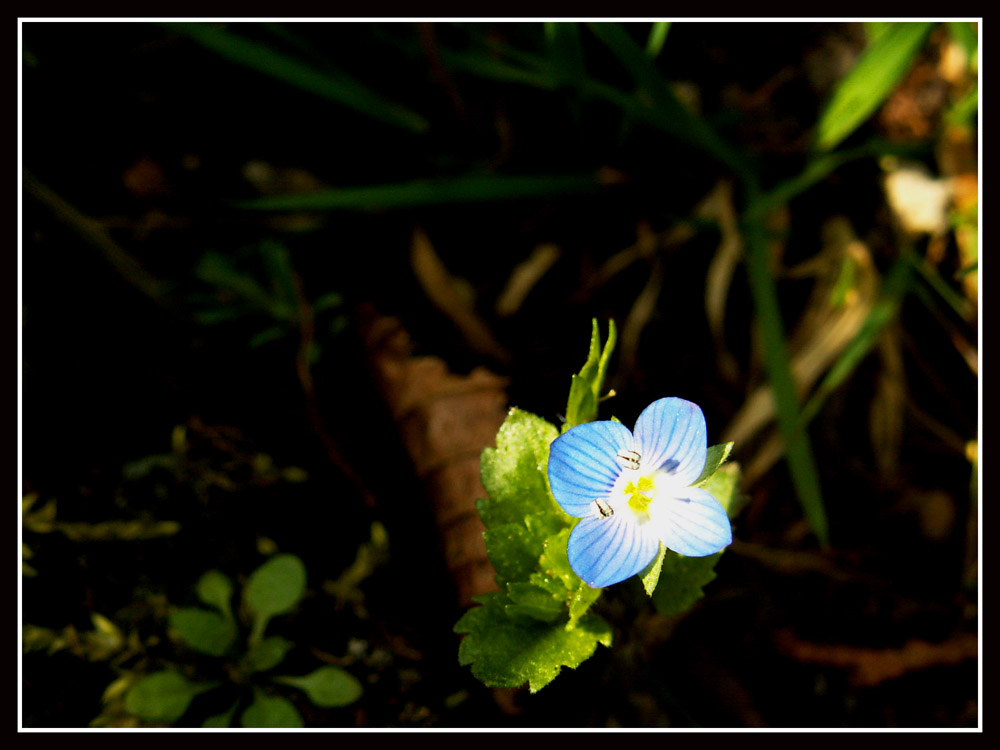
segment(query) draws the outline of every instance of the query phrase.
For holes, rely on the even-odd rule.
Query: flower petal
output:
[[[692,402],[674,396],[653,401],[639,416],[635,425],[635,448],[641,455],[643,473],[663,469],[676,478],[678,486],[688,486],[698,478],[705,465],[707,450],[707,430],[704,416],[700,408]]]
[[[635,522],[634,518],[624,514],[617,514],[608,518],[593,516],[582,519],[572,530],[568,544],[568,555],[570,564],[574,571],[592,588],[604,587],[624,580],[641,571],[653,560],[659,549],[659,540],[649,529],[649,524],[641,525]]]
[[[595,499],[608,497],[615,482],[622,470],[616,456],[619,450],[630,448],[632,441],[631,432],[622,424],[609,421],[599,421],[576,426],[554,440],[550,446],[548,473],[552,493],[559,505],[569,514],[576,517],[583,517],[592,513],[592,504]]]
[[[675,496],[658,497],[649,507],[650,525],[666,547],[685,556],[702,557],[716,553],[732,542],[731,524],[724,508],[711,494],[700,488],[686,487]]]

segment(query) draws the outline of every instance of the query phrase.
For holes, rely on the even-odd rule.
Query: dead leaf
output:
[[[485,447],[495,446],[495,435],[505,418],[507,409],[507,380],[483,368],[477,368],[467,375],[452,374],[443,361],[435,357],[412,357],[412,340],[398,320],[370,313],[362,327],[371,362],[383,397],[398,426],[402,442],[410,457],[433,510],[446,564],[452,575],[461,606],[470,606],[472,596],[496,589],[495,574],[487,556],[483,537],[484,527],[475,509],[475,500],[486,495],[480,481],[480,454]]]

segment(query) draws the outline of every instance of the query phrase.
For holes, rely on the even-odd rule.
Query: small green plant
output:
[[[638,575],[655,608],[664,615],[687,613],[702,595],[702,587],[715,578],[714,565],[731,539],[729,519],[738,511],[739,466],[725,463],[733,444],[706,447],[704,418],[696,405],[671,397],[654,402],[637,421],[635,436],[617,420],[596,423],[601,388],[615,337],[613,321],[603,350],[595,319],[588,358],[579,374],[573,376],[563,431],[535,415],[513,408],[497,434],[497,447],[482,452],[482,480],[488,496],[476,504],[486,529],[485,542],[500,590],[474,598],[478,603],[455,624],[455,632],[466,634],[459,648],[459,661],[488,687],[517,687],[527,682],[532,693],[550,683],[565,665],[573,669],[592,656],[598,644],[612,645],[612,625],[591,609],[606,587]]]
[[[178,669],[166,668],[149,674],[130,684],[124,695],[124,708],[127,713],[142,720],[159,724],[171,724],[182,718],[197,695],[219,688],[235,694],[229,709],[204,720],[202,727],[230,727],[238,713],[240,727],[292,728],[304,726],[302,716],[290,700],[273,692],[274,683],[300,689],[314,705],[325,708],[346,706],[357,700],[362,692],[361,683],[348,672],[333,666],[322,666],[305,675],[264,675],[280,665],[295,644],[280,635],[266,635],[267,627],[275,617],[292,612],[306,591],[306,570],[301,560],[293,554],[279,554],[271,558],[250,575],[242,590],[241,622],[233,608],[234,586],[229,577],[215,569],[202,574],[195,587],[197,598],[206,606],[179,607],[170,613],[169,622],[171,633],[191,650],[207,656],[225,660],[222,671],[229,677],[229,681],[202,681],[190,679]]]

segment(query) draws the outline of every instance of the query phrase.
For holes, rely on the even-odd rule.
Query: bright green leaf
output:
[[[213,656],[222,656],[230,649],[236,637],[236,628],[233,621],[211,611],[195,607],[177,609],[171,613],[169,620],[170,628],[176,632],[177,636],[195,651]]]
[[[199,694],[217,686],[217,682],[208,683],[192,682],[179,673],[171,670],[164,670],[144,677],[130,688],[125,699],[125,708],[130,714],[152,722],[167,723],[177,720],[184,714],[193,698]]]
[[[660,542],[658,554],[645,570],[640,575],[643,586],[648,596],[652,596],[657,586],[663,563],[667,550],[664,545]]]
[[[295,687],[303,690],[314,704],[321,707],[339,707],[348,705],[358,699],[363,692],[361,683],[352,675],[344,670],[333,666],[324,666],[304,676],[280,676],[272,679],[277,682]]]
[[[601,618],[588,614],[572,629],[554,625],[513,620],[505,615],[504,607],[510,602],[502,592],[494,592],[474,598],[482,605],[468,610],[455,626],[455,632],[466,634],[459,648],[459,663],[470,666],[474,675],[489,687],[516,687],[528,682],[531,692],[536,692],[554,679],[564,665],[573,669],[591,656],[599,643],[610,647],[612,635],[610,626]]]
[[[507,583],[506,592],[508,597],[512,603],[505,605],[506,614],[513,619],[531,618],[542,622],[551,623],[565,616],[566,612],[565,599],[566,590],[560,583],[555,591],[549,588],[532,583],[520,582]]]
[[[515,408],[511,410],[497,434],[497,449],[488,448],[483,451],[481,461],[481,479],[489,497],[477,502],[477,509],[487,528],[510,523],[523,524],[526,516],[541,513],[564,514],[554,500],[548,487],[547,468],[549,445],[559,434],[554,426],[533,414]]]
[[[503,584],[509,581],[526,580],[536,568],[545,540],[558,530],[561,520],[553,514],[533,514],[524,518],[522,522],[495,525],[487,529],[484,535],[487,552],[497,575],[498,583]]]
[[[302,728],[304,724],[302,717],[291,701],[279,696],[270,696],[255,688],[253,702],[243,713],[241,717],[241,725],[245,728]]]

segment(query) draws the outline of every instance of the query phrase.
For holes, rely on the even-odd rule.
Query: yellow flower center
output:
[[[644,476],[639,479],[637,483],[630,481],[624,488],[624,492],[627,498],[629,507],[638,515],[646,515],[648,512],[648,506],[656,494],[654,482],[652,477]]]

